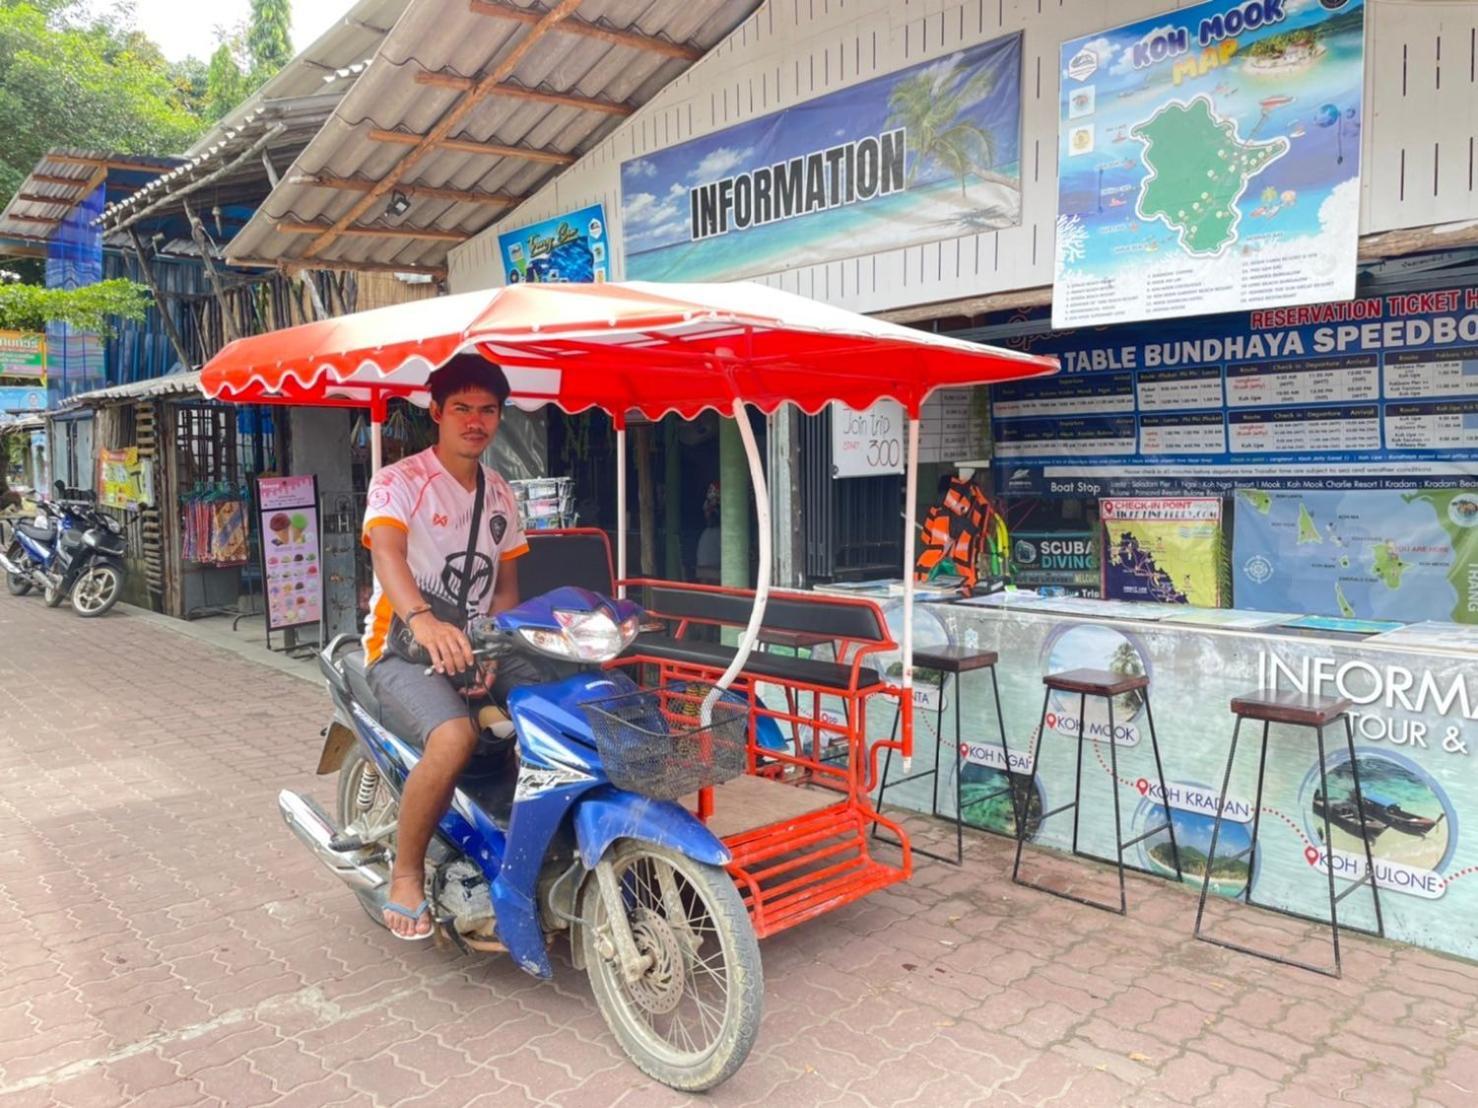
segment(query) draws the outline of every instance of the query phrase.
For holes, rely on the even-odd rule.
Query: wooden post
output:
[[[224,291],[212,257],[210,244],[200,220],[187,200],[182,203],[191,227],[192,238],[200,252],[210,285],[221,311],[222,323],[227,341],[234,341],[242,337],[225,301]]]
[[[151,264],[145,255],[143,245],[136,228],[129,228],[129,235],[145,282],[151,291],[159,310],[166,333],[173,347],[187,370],[192,369],[193,365],[182,337],[177,328],[168,305],[153,273]]]

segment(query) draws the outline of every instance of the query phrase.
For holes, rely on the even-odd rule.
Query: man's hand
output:
[[[417,642],[428,651],[434,671],[443,674],[460,674],[475,664],[472,644],[463,630],[437,619],[428,612],[412,617],[409,626]]]

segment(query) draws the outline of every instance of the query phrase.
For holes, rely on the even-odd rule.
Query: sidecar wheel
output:
[[[624,1051],[642,1071],[673,1089],[696,1093],[720,1085],[743,1065],[757,1034],[763,1006],[763,977],[757,939],[735,884],[724,870],[643,841],[625,840],[609,855],[639,953],[652,961],[640,979],[628,982],[610,945],[606,906],[593,873],[583,887],[580,915],[592,925],[581,928],[585,963],[597,1004]]]

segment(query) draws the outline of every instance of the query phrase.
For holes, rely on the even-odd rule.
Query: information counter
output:
[[[1292,616],[1068,598],[1022,598],[1010,593],[970,600],[919,604],[914,617],[916,650],[951,644],[999,652],[998,675],[1017,797],[1027,801],[1029,835],[1041,845],[1069,849],[1073,819],[1066,813],[1038,826],[1036,815],[1071,800],[1079,706],[1077,695],[1055,694],[1049,702],[1035,796],[1025,797],[1034,733],[1043,710],[1043,674],[1082,667],[1145,675],[1170,796],[1161,796],[1148,739],[1146,706],[1137,692],[1116,699],[1114,716],[1125,840],[1162,821],[1169,801],[1186,882],[1200,884],[1235,721],[1229,711],[1231,697],[1259,689],[1295,690],[1350,698],[1366,819],[1389,938],[1478,959],[1478,842],[1462,842],[1465,827],[1478,836],[1478,629],[1439,624],[1393,625],[1374,635],[1340,633],[1338,621],[1304,620],[1304,626],[1285,626]],[[1342,726],[1325,733],[1330,797],[1320,795],[1317,748],[1312,730],[1272,726],[1257,854],[1252,869],[1243,853],[1250,842],[1260,733],[1245,724],[1213,874],[1213,891],[1235,896],[1252,880],[1254,900],[1328,918],[1324,805],[1329,805],[1336,876],[1357,879],[1366,867]],[[969,824],[1010,834],[1015,824],[1010,796],[1000,793],[1005,780],[988,677],[962,677],[963,814]],[[1088,698],[1080,848],[1107,860],[1114,854],[1106,707]],[[915,772],[933,765],[935,711],[943,695],[945,736],[951,737],[955,688],[923,669],[916,672]],[[1161,834],[1129,848],[1125,863],[1173,875],[1168,835]],[[932,784],[925,780],[888,788],[887,803],[928,811]],[[1352,896],[1341,902],[1341,920],[1356,926],[1373,926],[1369,897]],[[876,590],[846,589],[852,595],[873,595],[896,624],[902,607],[883,584]],[[940,796],[953,797],[953,766],[946,746]],[[890,719],[869,721],[874,735],[885,733]]]

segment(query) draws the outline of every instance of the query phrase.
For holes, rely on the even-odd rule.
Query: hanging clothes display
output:
[[[182,556],[185,561],[224,567],[245,565],[249,562],[248,505],[244,497],[228,489],[199,490],[182,498]]]

